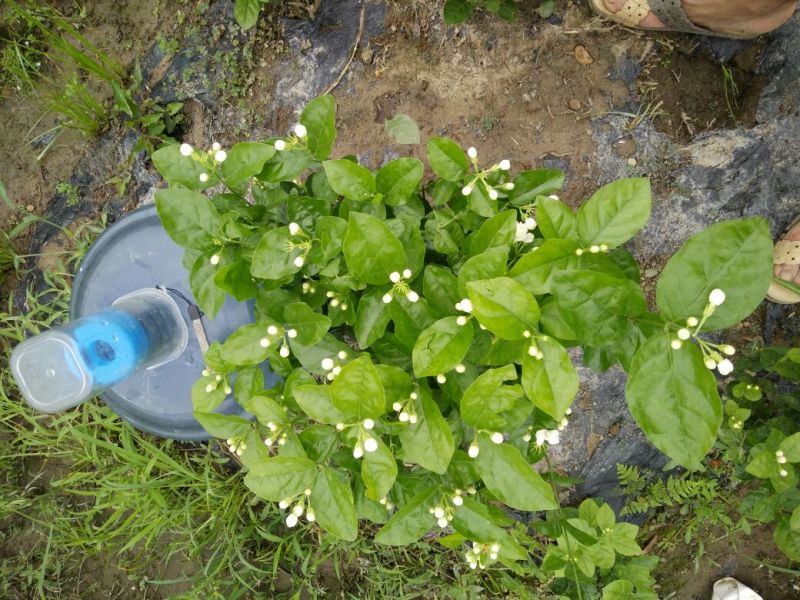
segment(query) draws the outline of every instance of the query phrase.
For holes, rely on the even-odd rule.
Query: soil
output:
[[[373,169],[398,154],[424,158],[425,147],[395,145],[384,130],[384,121],[404,112],[417,121],[423,138],[446,134],[465,146],[476,146],[482,163],[510,159],[515,170],[555,166],[568,172],[563,199],[576,207],[597,188],[600,177],[592,119],[608,114],[623,115],[628,121],[613,150],[635,172],[654,177],[663,190],[671,185],[672,162],[651,167],[644,163],[633,131],[647,118],[674,144],[685,143],[704,131],[729,126],[752,127],[757,101],[764,79],[754,73],[760,45],[754,45],[729,64],[739,92],[726,90],[724,69],[688,35],[637,35],[591,16],[585,8],[570,5],[546,22],[526,6],[520,22],[510,24],[478,11],[467,25],[445,28],[440,19],[441,3],[435,0],[387,3],[381,33],[365,36],[334,93],[338,106],[336,156],[355,154]],[[27,215],[73,215],[59,224],[66,226],[111,207],[130,207],[139,201],[136,186],[129,186],[120,198],[111,180],[132,170],[124,151],[116,154],[101,149],[123,146],[123,127],[116,123],[100,145],[70,130],[60,135],[40,160],[43,144],[30,141],[56,123],[44,95],[12,96],[0,97],[0,122],[4,127],[4,144],[0,145],[0,177],[19,210],[11,211],[0,202],[0,217],[7,230]],[[288,132],[300,106],[285,104],[274,87],[290,57],[279,16],[314,17],[320,2],[293,3],[272,18],[263,17],[257,33],[244,44],[246,61],[210,62],[221,74],[223,85],[193,93],[191,77],[178,96],[185,101],[185,141],[204,145]],[[208,5],[230,21],[230,4],[177,2],[144,0],[87,2],[85,35],[127,67],[157,45],[209,45]],[[786,566],[770,541],[771,531],[759,528],[733,551],[722,541],[708,544],[697,574],[690,556],[668,558],[662,587],[679,599],[708,598],[714,579],[732,573],[770,599],[797,597],[790,577],[769,571],[748,559]],[[100,588],[121,598],[141,598],[110,556],[85,566]],[[63,212],[64,197],[55,193],[55,186],[65,180],[79,184],[81,210]],[[170,81],[171,55],[167,51],[149,75],[149,88],[160,89]],[[18,538],[0,536],[0,557],[19,555]],[[645,282],[653,283],[664,262],[657,258],[642,267]],[[165,580],[199,567],[179,561],[166,569]],[[93,181],[75,178],[81,167],[96,162]],[[237,40],[243,37],[223,27],[222,40]],[[46,469],[40,478],[57,477],[57,471]],[[56,4],[69,11],[74,3],[65,1]],[[44,252],[64,244],[53,240]],[[155,171],[142,159],[138,159],[153,176]],[[339,73],[327,74],[332,82]]]

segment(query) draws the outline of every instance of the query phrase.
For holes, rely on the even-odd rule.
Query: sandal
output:
[[[753,590],[732,577],[726,577],[715,582],[713,587],[712,600],[763,600],[763,598]]]
[[[774,265],[800,265],[800,241],[784,239],[795,227],[800,226],[800,217],[798,217],[788,228],[782,239],[777,242],[774,247],[773,261]],[[791,281],[787,281],[774,276],[773,281],[767,293],[767,298],[775,303],[786,304],[792,304],[800,302],[800,286]]]
[[[628,0],[618,12],[609,11],[602,0],[589,0],[589,4],[595,13],[629,27],[658,32],[671,31],[718,37],[741,39],[750,39],[758,36],[745,34],[713,31],[693,24],[689,19],[681,5],[681,0]],[[663,28],[643,27],[638,24],[652,11],[666,27]]]

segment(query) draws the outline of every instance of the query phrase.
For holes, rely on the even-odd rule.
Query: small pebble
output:
[[[634,167],[637,165],[637,161],[635,158],[631,157],[627,159],[627,164],[632,167]]]
[[[586,65],[590,65],[595,61],[585,46],[581,45],[577,45],[574,49],[574,55],[577,61],[581,64]]]
[[[581,104],[580,100],[576,99],[573,99],[569,100],[568,105],[571,110],[576,111],[580,110],[582,105]]]
[[[35,208],[34,206],[29,204],[29,205],[26,206],[26,211],[29,212],[33,212]]]

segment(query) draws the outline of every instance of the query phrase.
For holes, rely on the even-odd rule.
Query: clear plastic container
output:
[[[102,391],[122,381],[140,369],[154,368],[175,359],[183,353],[188,341],[188,326],[175,300],[165,291],[149,288],[130,293],[116,300],[110,308],[76,320],[62,327],[42,333],[19,344],[12,353],[11,362],[12,373],[25,398],[32,407],[42,412],[53,413],[71,408],[93,397]]]

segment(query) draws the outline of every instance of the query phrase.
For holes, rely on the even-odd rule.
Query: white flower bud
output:
[[[719,306],[723,304],[726,298],[725,292],[718,288],[714,288],[710,293],[708,299],[709,303],[715,306]]]
[[[342,431],[345,427],[344,423],[337,423],[336,426],[336,430],[338,431]]]
[[[221,144],[217,143],[219,142],[214,142],[212,145],[212,150],[215,152],[221,150]]]
[[[529,217],[525,219],[524,224],[528,230],[536,229],[537,223],[535,219],[531,217]]]
[[[472,458],[474,458],[478,456],[479,452],[479,447],[477,443],[473,442],[468,449],[468,456]]]
[[[324,370],[329,371],[334,368],[334,361],[332,358],[326,357],[321,360],[321,366]]]
[[[776,458],[777,463],[782,464],[788,463],[787,462],[788,460],[785,456],[781,456]]]
[[[456,307],[463,312],[470,313],[472,312],[473,308],[471,301],[467,298],[461,300],[460,304],[460,308]]]
[[[399,402],[394,402],[392,406],[393,410],[396,412],[400,412],[402,409],[402,404]]]
[[[225,393],[228,394],[232,393],[232,389],[227,383],[224,389]]]
[[[510,170],[510,162],[508,159],[503,159],[499,164],[499,168],[502,170],[506,170],[504,171]]]
[[[455,364],[454,370],[458,373],[464,373],[466,369],[465,365],[461,364],[457,364],[456,366]]]
[[[720,374],[724,376],[730,374],[734,369],[734,365],[729,359],[725,359],[718,363],[717,368]]]
[[[500,549],[500,547],[498,543],[493,543],[490,548],[490,551],[493,553],[499,553]]]
[[[210,257],[210,264],[214,266],[218,265],[220,262],[220,256],[217,254],[215,254]]]
[[[775,452],[775,456],[778,458],[784,457],[785,455],[785,453],[781,450],[780,449]]]
[[[508,182],[503,185],[503,187],[504,189],[510,191],[514,189],[515,188],[515,184],[512,182]]]
[[[298,518],[294,513],[290,513],[286,518],[285,522],[287,526],[287,527],[292,528],[296,526],[298,522]]]
[[[527,443],[531,441],[532,437],[530,433],[530,432],[523,435],[522,440]]]
[[[374,427],[375,423],[373,419],[369,418],[365,419],[362,424],[364,428],[368,430],[372,430]]]
[[[452,498],[452,502],[455,506],[459,506],[463,505],[463,499],[461,495],[454,495]]]
[[[708,369],[713,370],[717,367],[717,363],[712,358],[708,357],[707,356],[704,360],[704,364]]]
[[[682,341],[678,339],[673,339],[670,344],[671,348],[675,350],[681,349],[682,345]]]
[[[579,248],[575,250],[575,253],[577,256],[581,256],[583,253],[584,252],[583,249]]]
[[[282,151],[286,149],[286,143],[283,139],[279,139],[274,142],[274,148],[278,151]]]
[[[345,360],[348,356],[347,352],[343,350],[340,350],[337,354],[338,358],[341,360]]]
[[[445,512],[444,508],[440,506],[436,506],[433,510],[433,514],[435,518],[439,519],[445,516]]]
[[[399,417],[398,417],[400,422],[408,422],[410,417],[408,413],[404,411],[400,412]]]
[[[409,396],[411,398],[409,399],[415,400],[419,397],[418,396],[416,392],[411,392]]]
[[[448,521],[446,518],[442,517],[442,518],[437,519],[437,523],[440,528],[444,528],[448,526]]]
[[[287,329],[286,335],[291,339],[293,339],[297,337],[298,333],[295,329],[289,329],[288,331]]]
[[[304,511],[304,507],[301,503],[297,503],[293,508],[291,513],[299,517],[302,515]]]
[[[496,444],[500,444],[504,441],[504,437],[502,433],[498,432],[493,432],[490,437],[491,441]]]
[[[469,564],[470,568],[474,570],[475,569],[477,568],[478,564],[478,563],[474,561],[470,561]]]
[[[544,444],[547,439],[547,430],[542,429],[535,432],[536,446],[540,447]]]
[[[784,469],[782,469],[779,471],[779,475],[782,477],[787,477],[788,475],[788,471]]]
[[[725,345],[721,348],[723,352],[723,353],[729,356],[733,356],[735,354],[736,350],[733,346],[729,345]]]
[[[447,380],[445,375],[443,374],[438,374],[436,377],[436,381],[440,384],[444,384],[446,381]]]
[[[208,393],[212,392],[215,388],[215,387],[213,384],[209,383],[205,388],[206,393]]]
[[[560,439],[560,435],[558,430],[548,430],[546,438],[547,442],[551,445],[555,445],[559,443]]]
[[[182,156],[187,157],[191,156],[193,152],[193,148],[190,144],[186,143],[182,143],[179,150]]]
[[[410,424],[414,424],[418,422],[417,421],[418,418],[416,414],[410,414],[409,417],[409,422]]]
[[[392,294],[387,292],[387,293],[383,295],[382,299],[383,303],[388,304],[392,302]]]
[[[297,256],[294,260],[293,262],[294,266],[299,268],[303,266],[305,262],[305,260],[303,256]]]
[[[270,437],[266,437],[264,441],[265,446],[269,448],[273,445],[274,441],[274,439]]]
[[[277,430],[277,425],[273,422],[269,421],[267,424],[267,428],[271,431],[273,432]]]
[[[307,135],[307,128],[302,124],[297,123],[299,124],[295,125],[294,130],[295,135],[299,138],[305,138]]]
[[[300,230],[300,226],[296,223],[295,222],[291,222],[288,226],[289,232],[293,236],[298,234]]]
[[[399,272],[395,271],[391,273],[390,273],[389,277],[391,282],[395,283],[399,282],[401,278],[401,274]]]
[[[406,296],[409,301],[413,303],[416,303],[419,299],[420,298],[418,294],[418,293],[413,290],[410,290],[407,294]]]
[[[204,369],[201,374],[202,374],[202,376],[206,377],[210,375],[210,371],[208,369]]]
[[[270,341],[268,338],[264,337],[259,342],[259,343],[261,347],[265,348],[269,347],[270,343]]]
[[[284,500],[286,499],[279,501],[279,508],[282,509],[282,510],[287,508],[289,504],[288,500]]]
[[[473,188],[471,185],[467,185],[463,187],[461,192],[463,196],[469,196],[472,192]]]
[[[462,315],[463,316],[458,316],[456,321],[457,323],[457,325],[462,326],[466,325],[467,321],[467,319],[466,317]]]
[[[334,297],[330,301],[330,306],[334,308],[338,306],[340,302],[339,299]]]
[[[227,157],[227,153],[223,150],[218,150],[220,151],[215,152],[214,158],[216,162],[221,163],[225,161]]]
[[[409,268],[407,268],[403,270],[402,275],[404,279],[410,279],[412,276],[412,270]]]
[[[678,330],[677,335],[680,340],[688,340],[691,336],[691,332],[686,328],[682,328]]]
[[[468,156],[473,159],[477,158],[477,152],[476,148],[472,147],[469,147],[467,151]]]
[[[309,523],[314,522],[316,518],[315,516],[315,512],[309,507],[306,511],[306,518]]]
[[[290,353],[290,349],[286,345],[282,345],[279,350],[279,355],[284,358],[285,358],[289,357]]]
[[[567,408],[565,412],[566,415],[571,415],[572,413],[573,412],[571,408]]]
[[[363,448],[360,444],[356,444],[356,445],[353,450],[353,457],[357,459],[360,459],[363,455]]]
[[[206,173],[204,172],[199,174],[199,181],[203,183],[207,182],[209,179],[209,175]]]
[[[497,191],[493,188],[491,188],[488,193],[490,199],[495,200],[497,199],[499,195]]]
[[[341,310],[343,311],[347,310],[348,305],[344,303],[342,303],[341,306]]]

